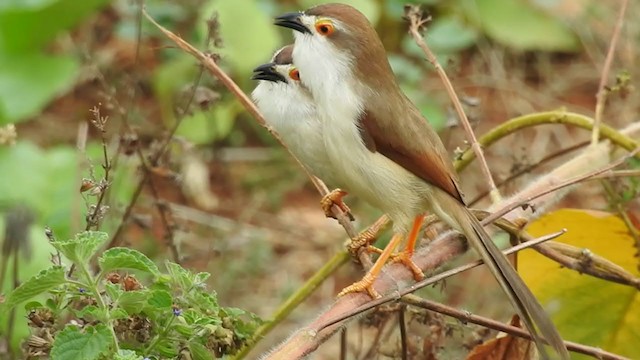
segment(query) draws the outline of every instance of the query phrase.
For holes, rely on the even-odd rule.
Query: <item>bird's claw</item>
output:
[[[344,213],[346,213],[350,220],[354,221],[355,219],[352,214],[350,208],[344,203],[342,199],[347,195],[346,191],[339,189],[334,189],[323,197],[321,200],[321,206],[324,212],[326,217],[337,219],[332,212],[332,206],[335,205],[339,207]]]

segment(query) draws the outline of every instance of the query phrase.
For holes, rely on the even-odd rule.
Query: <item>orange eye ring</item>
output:
[[[335,29],[335,28],[333,24],[330,20],[320,20],[315,23],[315,28],[318,33],[324,36],[329,36],[334,33]]]
[[[300,80],[300,76],[299,72],[296,68],[292,68],[289,72],[289,77],[293,80],[298,81]]]

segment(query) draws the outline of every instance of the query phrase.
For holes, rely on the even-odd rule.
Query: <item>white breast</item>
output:
[[[261,81],[252,93],[253,98],[268,124],[280,135],[284,143],[299,160],[316,176],[331,185],[335,182],[333,178],[321,131],[322,127],[315,105],[309,96],[293,85],[282,83],[273,83],[265,81]]]

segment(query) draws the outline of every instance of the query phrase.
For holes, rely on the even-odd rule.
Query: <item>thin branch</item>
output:
[[[407,335],[405,315],[406,307],[402,305],[398,311],[398,320],[400,332],[401,348],[401,360],[408,360],[408,350]]]
[[[591,144],[594,145],[599,141],[599,131],[602,120],[602,117],[606,100],[609,90],[606,86],[608,79],[618,41],[624,21],[625,14],[628,4],[628,0],[621,0],[620,10],[616,22],[603,67],[597,94],[596,95],[595,120],[592,135]]]
[[[481,316],[473,314],[469,312],[456,309],[437,302],[421,298],[414,295],[406,295],[400,300],[404,303],[453,317],[465,323],[471,323],[497,330],[515,336],[531,340],[531,336],[526,330]],[[568,341],[563,342],[568,350],[592,356],[598,359],[623,360],[627,358],[608,352],[601,349],[580,344]]]
[[[583,142],[560,150],[543,158],[535,163],[525,167],[516,172],[512,174],[504,180],[500,181],[496,184],[499,188],[510,183],[521,176],[530,173],[534,170],[542,165],[555,159],[559,157],[567,154],[583,147],[589,144],[588,142]],[[468,202],[469,206],[471,207],[474,205],[487,195],[489,195],[489,190],[480,193],[474,198]]]
[[[521,129],[546,124],[558,124],[571,125],[588,130],[592,130],[594,121],[592,118],[579,114],[559,110],[557,111],[552,111],[529,114],[515,118],[509,120],[492,129],[480,138],[480,142],[482,146],[487,147],[493,144],[502,138]],[[606,138],[616,145],[630,151],[632,151],[640,146],[640,143],[630,137],[615,129],[604,124],[601,124],[600,129],[601,136]],[[467,149],[459,158],[454,161],[455,168],[459,171],[463,170],[475,157],[475,153],[471,149]]]
[[[524,205],[537,198],[556,191],[563,188],[573,185],[577,183],[606,172],[622,164],[627,160],[636,155],[640,150],[640,146],[634,150],[619,159],[600,169],[578,176],[568,179],[554,186],[552,186],[536,194],[519,199],[501,207],[501,209],[493,213],[487,218],[485,219],[486,223],[490,223],[519,207]]]
[[[481,170],[489,185],[492,202],[498,203],[501,198],[488,166],[481,147],[475,135],[458,97],[452,85],[443,68],[439,63],[435,55],[429,48],[421,35],[420,31],[423,26],[429,19],[422,19],[422,13],[419,7],[410,5],[406,11],[406,15],[410,23],[409,31],[415,42],[421,49],[429,62],[433,65],[443,84],[451,100],[458,115],[460,123],[464,129],[472,149],[479,161]]]

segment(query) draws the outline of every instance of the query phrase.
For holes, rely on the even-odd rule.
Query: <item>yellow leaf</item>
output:
[[[519,255],[519,272],[551,316],[565,339],[597,347],[632,358],[640,358],[640,296],[638,290],[631,287],[606,281],[563,268],[557,263],[529,249]],[[586,249],[619,265],[634,275],[638,275],[636,251],[633,245],[634,241],[622,220],[618,217],[608,213],[569,209],[562,209],[546,215],[531,223],[526,229],[530,234],[537,237],[565,228],[569,231],[556,240],[560,242]]]

